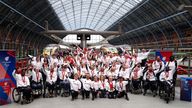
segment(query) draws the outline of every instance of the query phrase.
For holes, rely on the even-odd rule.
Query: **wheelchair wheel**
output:
[[[165,94],[165,100],[168,105],[170,97],[168,94]]]
[[[14,102],[18,103],[21,99],[21,94],[16,87],[15,89],[14,87],[12,95],[13,99]]]

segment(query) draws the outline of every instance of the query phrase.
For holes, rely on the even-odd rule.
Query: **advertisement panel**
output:
[[[15,51],[0,51],[0,105],[2,105],[7,104],[11,102],[11,88],[14,88],[16,84],[16,82],[13,76],[12,75],[12,74],[15,69],[15,61],[16,63],[15,55]]]

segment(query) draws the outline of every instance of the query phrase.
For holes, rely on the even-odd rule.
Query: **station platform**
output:
[[[65,98],[66,97],[47,98],[43,98],[35,99],[32,103],[28,104],[21,105],[21,104],[14,103],[2,106],[0,107],[3,108],[185,108],[192,108],[192,102],[181,101],[180,98],[180,88],[178,87],[176,87],[176,97],[174,101],[170,101],[168,104],[163,100],[158,97],[160,96],[152,97],[149,92],[149,94],[146,94],[146,96],[140,95],[130,94],[129,92],[129,96],[130,100],[128,101],[122,98],[123,99],[100,99],[100,98],[93,101],[90,99],[81,100],[81,95],[78,100],[72,101],[71,102],[71,97]]]

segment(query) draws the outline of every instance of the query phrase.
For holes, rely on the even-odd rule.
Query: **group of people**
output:
[[[178,64],[172,55],[168,63],[164,63],[158,55],[153,63],[147,63],[147,58],[150,52],[150,49],[147,53],[144,48],[140,53],[136,52],[132,54],[127,51],[125,51],[120,54],[116,53],[104,52],[103,51],[94,49],[84,50],[78,48],[75,50],[71,50],[63,54],[56,53],[50,56],[40,56],[34,57],[30,60],[28,68],[25,70],[18,68],[16,70],[13,74],[15,76],[17,83],[17,87],[22,88],[24,94],[29,94],[31,91],[31,89],[44,89],[43,97],[47,94],[50,98],[54,95],[54,91],[59,88],[55,86],[59,86],[61,90],[63,95],[66,90],[68,90],[73,100],[77,99],[79,94],[81,94],[83,99],[91,97],[93,101],[96,97],[103,98],[108,98],[112,99],[117,98],[124,98],[129,101],[128,93],[131,89],[134,90],[138,90],[141,85],[144,91],[142,95],[146,95],[148,89],[150,89],[155,97],[157,94],[158,85],[162,85],[170,81],[174,86],[176,77],[176,69]],[[48,88],[48,93],[46,92]]]

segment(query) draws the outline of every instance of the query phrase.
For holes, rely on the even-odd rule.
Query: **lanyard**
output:
[[[105,86],[103,81],[102,84],[103,89]]]
[[[40,73],[36,72],[37,82],[39,79],[39,74]]]
[[[110,82],[110,89],[113,90],[113,84],[114,83]]]
[[[25,76],[23,76],[22,79],[23,83],[25,83]]]
[[[64,79],[65,73],[65,71],[62,71],[62,79]]]
[[[78,71],[78,75],[81,76],[81,71]]]
[[[120,88],[122,91],[123,87],[123,83],[122,82],[118,83],[120,84]]]
[[[53,76],[53,72],[50,72],[50,77],[52,81]]]

